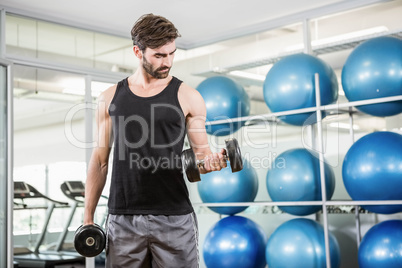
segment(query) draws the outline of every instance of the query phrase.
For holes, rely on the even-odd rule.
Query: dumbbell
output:
[[[106,243],[106,236],[104,232],[100,226],[96,224],[91,225],[82,225],[76,230],[74,238],[74,247],[78,253],[85,257],[94,257],[98,255],[102,252],[105,247]]]
[[[182,152],[181,156],[183,167],[189,181],[192,182],[196,182],[201,180],[200,172],[199,171],[199,167],[204,165],[204,160],[197,160],[194,151],[190,148]],[[223,158],[227,161],[229,160],[232,172],[237,172],[243,169],[243,163],[240,148],[238,142],[235,138],[225,140],[226,147],[226,151]]]

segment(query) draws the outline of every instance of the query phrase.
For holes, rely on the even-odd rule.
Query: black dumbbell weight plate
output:
[[[233,173],[236,172],[241,171],[243,168],[243,164],[241,152],[240,147],[237,140],[235,139],[229,139],[225,141],[226,145],[226,148],[231,168]]]
[[[87,225],[81,226],[76,230],[74,238],[74,246],[77,252],[82,255],[86,257],[93,257],[98,255],[102,252],[105,247],[106,243],[106,235],[102,229],[99,225],[93,224],[95,225]]]
[[[200,174],[199,171],[196,160],[196,157],[192,149],[188,149],[183,151],[181,156],[182,160],[183,168],[186,173],[187,177],[190,182],[197,182],[201,180]]]

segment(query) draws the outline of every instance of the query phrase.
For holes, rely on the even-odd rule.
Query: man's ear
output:
[[[138,46],[134,45],[136,46],[133,46],[133,51],[135,56],[140,59],[143,57],[142,51],[140,50]]]

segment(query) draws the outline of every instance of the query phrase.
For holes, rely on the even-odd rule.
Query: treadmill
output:
[[[78,254],[75,249],[73,242],[67,243],[65,241],[69,231],[68,228],[69,228],[75,214],[77,207],[84,205],[84,198],[85,188],[84,184],[80,181],[65,181],[60,187],[62,192],[70,199],[74,201],[71,205],[70,214],[60,235],[57,241],[53,246],[49,248],[59,252],[63,251],[64,253],[69,254],[73,252],[74,254]]]
[[[67,206],[68,203],[55,200],[48,197],[41,193],[31,185],[22,181],[14,181],[14,199],[20,199],[23,203],[22,207],[17,206],[13,209],[34,209],[37,207],[29,207],[24,201],[25,199],[40,198],[45,199],[51,203],[47,207],[45,221],[42,228],[42,231],[33,250],[27,248],[19,249],[15,248],[14,253],[14,259],[18,264],[19,267],[34,268],[52,268],[57,265],[68,264],[85,264],[85,258],[79,255],[66,254],[54,251],[43,252],[39,252],[39,249],[45,237],[47,230],[54,209],[58,204],[58,207]],[[15,204],[19,204],[16,201]]]

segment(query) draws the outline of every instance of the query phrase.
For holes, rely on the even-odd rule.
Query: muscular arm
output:
[[[186,126],[188,138],[191,146],[198,160],[205,159],[204,168],[200,168],[200,172],[203,174],[213,171],[220,170],[226,166],[226,162],[223,158],[224,150],[223,149],[218,153],[212,153],[208,143],[208,140],[205,126],[206,118],[206,109],[204,100],[198,91],[183,84],[179,92],[179,99],[184,112],[186,116]]]
[[[97,144],[93,151],[89,164],[85,188],[85,200],[84,221],[84,225],[94,223],[94,213],[105,184],[108,171],[108,161],[112,143],[111,139],[112,131],[112,126],[111,119],[108,112],[108,108],[115,91],[116,87],[111,87],[100,95],[98,102],[98,108],[96,116],[97,130],[96,140]]]

